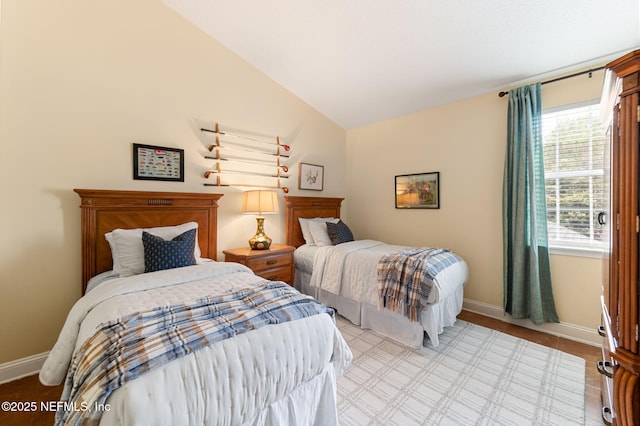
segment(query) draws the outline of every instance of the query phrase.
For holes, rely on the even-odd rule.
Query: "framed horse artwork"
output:
[[[430,172],[428,173],[421,173],[395,176],[395,207],[398,209],[439,209],[440,205],[439,198],[440,198],[439,185],[440,180],[439,176],[439,172]]]

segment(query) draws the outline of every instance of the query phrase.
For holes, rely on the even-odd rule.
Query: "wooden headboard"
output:
[[[223,195],[219,194],[164,192],[73,189],[81,197],[82,267],[82,294],[85,293],[87,281],[92,277],[102,272],[112,269],[112,259],[110,247],[103,235],[117,228],[127,229],[177,225],[192,221],[199,223],[198,242],[203,257],[217,259],[217,215],[218,201]]]
[[[310,197],[298,196],[284,196],[286,203],[286,244],[298,247],[305,244],[298,218],[333,217],[340,218],[340,213],[341,203],[345,198]]]

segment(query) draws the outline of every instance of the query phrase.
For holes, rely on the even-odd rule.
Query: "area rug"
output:
[[[584,359],[490,329],[459,320],[440,336],[440,345],[434,348],[427,339],[422,349],[414,350],[368,330],[363,330],[338,316],[338,325],[355,358],[344,376],[338,379],[338,411],[341,425],[525,425],[584,425],[585,365]]]

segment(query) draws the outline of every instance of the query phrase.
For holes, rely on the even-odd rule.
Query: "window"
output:
[[[604,127],[600,118],[600,108],[597,100],[544,111],[542,124],[548,233],[550,248],[560,248],[602,250],[604,246],[602,226],[597,223],[598,213],[602,211],[605,205],[605,184],[604,175],[606,139]]]

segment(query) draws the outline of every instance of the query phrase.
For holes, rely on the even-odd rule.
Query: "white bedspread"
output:
[[[377,263],[383,255],[402,251],[410,248],[405,246],[392,245],[373,240],[359,240],[332,246],[318,247],[314,258],[313,269],[310,285],[353,300],[374,305],[378,305],[377,282]],[[436,276],[427,302],[433,304],[447,297],[467,282],[468,276],[468,269],[465,261],[461,261],[444,269]]]
[[[351,362],[351,353],[330,316],[323,314],[274,326],[267,326],[220,342],[179,359],[129,382],[114,392],[108,400],[109,409],[104,411],[100,424],[277,424],[281,422],[310,423],[318,421],[329,424],[338,422],[335,407],[335,380]],[[245,288],[262,280],[245,267],[236,263],[211,262],[198,265],[114,279],[95,288],[76,303],[70,312],[59,338],[40,372],[40,381],[47,385],[57,385],[63,381],[74,350],[92,335],[99,324],[137,311],[194,300],[202,296]]]

